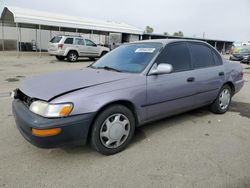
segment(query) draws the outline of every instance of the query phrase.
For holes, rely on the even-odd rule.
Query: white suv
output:
[[[84,37],[74,36],[57,36],[53,38],[52,38],[49,43],[48,52],[50,55],[55,55],[57,59],[61,61],[65,59],[66,57],[69,62],[73,62],[77,61],[78,57],[87,57],[91,59],[91,60],[95,60],[95,58],[100,57],[104,55],[110,51],[110,49],[105,47],[96,45],[95,43],[88,39],[82,38]]]

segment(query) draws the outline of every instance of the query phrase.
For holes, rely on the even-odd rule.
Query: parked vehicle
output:
[[[95,60],[95,58],[101,57],[110,51],[109,48],[108,48],[101,46],[96,45],[93,41],[77,36],[57,36],[53,38],[52,38],[50,42],[49,41],[48,53],[51,55],[55,55],[57,59],[61,61],[65,59],[66,57],[69,62],[76,62],[79,56],[80,57],[87,57],[91,59],[91,60]]]
[[[248,56],[243,56],[243,58],[241,62],[246,64],[250,64],[250,55],[246,55]]]
[[[236,61],[249,62],[248,58],[250,55],[250,47],[244,47],[246,48],[241,48],[238,52],[234,53],[230,56],[230,60]]]
[[[211,111],[218,114],[224,114],[228,109],[233,95],[240,91],[243,86],[243,69],[239,63],[229,63],[211,46],[201,41],[173,40],[163,39],[165,40],[151,40],[125,44],[115,49],[88,67],[78,70],[73,70],[38,76],[23,81],[15,92],[13,104],[13,112],[18,129],[27,140],[38,147],[48,148],[61,146],[68,143],[83,144],[89,141],[95,150],[103,154],[110,155],[124,150],[133,137],[135,128],[149,122],[204,106],[209,105]]]

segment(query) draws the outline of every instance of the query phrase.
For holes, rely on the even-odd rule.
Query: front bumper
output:
[[[250,57],[246,57],[248,58],[243,58],[241,62],[245,63],[249,63],[250,61]]]
[[[240,61],[244,58],[242,57],[236,57],[232,55],[233,56],[230,56],[229,60],[236,61]]]
[[[31,112],[26,105],[24,105],[19,99],[15,99],[12,104],[12,109],[15,119],[17,127],[25,139],[35,146],[42,148],[51,148],[58,147],[70,144],[74,144],[81,145],[86,143],[87,141],[89,129],[94,116],[94,113],[65,117],[66,118],[55,118],[51,119],[42,117]],[[42,137],[33,135],[31,131],[33,129],[31,128],[42,129],[57,128],[61,128],[61,132],[54,136],[48,136]]]

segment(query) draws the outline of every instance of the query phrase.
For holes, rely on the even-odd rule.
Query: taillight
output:
[[[58,44],[58,48],[61,48],[62,49],[64,45],[62,44]]]
[[[243,71],[239,74],[243,77],[244,76],[244,72]]]

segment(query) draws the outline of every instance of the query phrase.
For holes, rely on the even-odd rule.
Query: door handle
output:
[[[224,76],[226,74],[223,72],[219,72],[218,76],[219,75],[220,76]]]
[[[187,82],[194,82],[195,80],[195,78],[193,77],[189,77],[188,79],[187,77]]]

